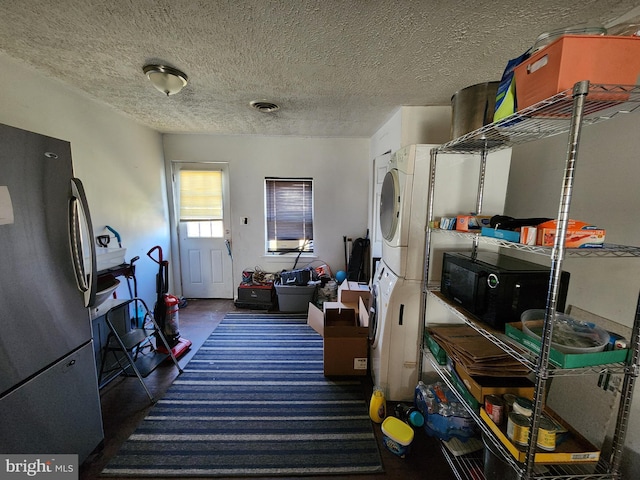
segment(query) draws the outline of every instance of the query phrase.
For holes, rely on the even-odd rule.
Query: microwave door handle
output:
[[[486,312],[487,302],[487,290],[488,272],[482,270],[477,273],[475,289],[476,293],[475,298],[475,311],[476,315],[481,315]]]
[[[85,192],[81,181],[76,178],[71,178],[71,198],[69,204],[69,234],[72,259],[78,288],[84,295],[84,303],[87,308],[95,304],[97,285],[97,279],[95,273],[97,268],[96,261],[96,253],[92,235],[93,230],[87,202]],[[80,232],[80,219],[78,215],[79,210],[85,220],[88,236],[87,240],[90,253],[90,267],[87,272],[83,256],[83,249],[82,236]]]

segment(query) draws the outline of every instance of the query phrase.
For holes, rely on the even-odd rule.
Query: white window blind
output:
[[[203,171],[191,170],[180,170],[180,221],[223,220],[222,171],[210,170]]]
[[[280,253],[301,251],[308,252],[313,252],[313,196],[312,179],[265,178],[265,190],[267,251],[271,253]]]

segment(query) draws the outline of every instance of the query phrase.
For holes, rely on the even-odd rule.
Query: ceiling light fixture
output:
[[[267,113],[273,112],[279,110],[280,107],[276,104],[271,102],[263,101],[251,101],[250,106],[262,112]]]
[[[183,87],[187,85],[188,78],[186,74],[172,67],[161,65],[150,64],[143,67],[143,71],[154,86],[157,89],[168,96],[176,94],[181,91]]]

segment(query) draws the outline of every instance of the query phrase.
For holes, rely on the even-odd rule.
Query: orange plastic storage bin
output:
[[[561,37],[536,53],[515,68],[517,109],[520,110],[561,92],[572,88],[576,82],[587,80],[594,84],[636,85],[639,81],[640,69],[640,37],[622,36],[566,35]],[[618,95],[610,99],[626,100]]]

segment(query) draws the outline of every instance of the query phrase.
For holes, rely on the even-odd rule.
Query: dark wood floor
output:
[[[142,420],[152,406],[142,387],[136,378],[119,377],[106,386],[101,391],[101,398],[105,435],[104,445],[83,463],[80,469],[80,480],[87,480],[99,478],[100,472]],[[384,474],[362,475],[350,478],[369,479],[385,479],[410,480],[414,479],[451,480],[455,478],[441,452],[439,443],[421,430],[417,432],[409,454],[406,459],[401,459],[386,450],[381,441],[380,425],[374,425],[385,470]],[[183,368],[219,323],[227,312],[237,310],[231,300],[189,300],[187,307],[179,311],[180,332],[182,336],[192,341],[193,345],[190,351],[179,360]],[[167,362],[146,378],[146,384],[156,398],[160,398],[177,376],[177,369]],[[363,400],[367,403],[371,393],[371,386],[367,384],[363,390]],[[323,476],[319,479],[340,478]],[[314,477],[306,477],[310,480]]]

